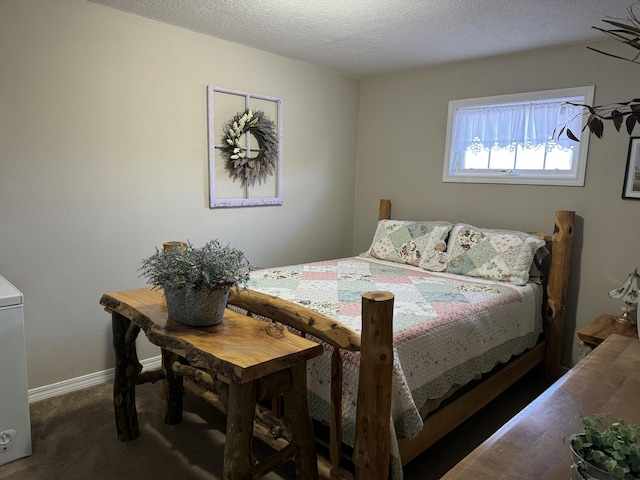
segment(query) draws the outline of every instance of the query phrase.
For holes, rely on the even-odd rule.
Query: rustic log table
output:
[[[227,412],[227,423],[223,479],[228,480],[241,480],[258,478],[295,455],[297,478],[317,479],[317,460],[311,422],[307,408],[306,389],[306,360],[322,354],[322,347],[317,343],[293,334],[281,325],[260,321],[227,309],[222,323],[211,327],[191,327],[180,324],[168,318],[163,292],[146,288],[105,294],[99,302],[112,314],[113,340],[116,357],[114,388],[114,405],[117,431],[119,440],[132,440],[140,436],[135,401],[135,385],[165,377],[167,402],[166,423],[179,423],[182,418],[183,376],[194,379],[208,395],[215,391],[217,405]],[[268,459],[254,465],[251,459],[251,448],[257,400],[275,395],[282,394],[284,403],[284,425],[290,429],[290,441],[288,445]],[[163,368],[160,372],[143,372],[136,353],[135,340],[141,328],[152,343],[161,347]]]
[[[500,478],[515,480],[565,480],[571,477],[571,463],[569,446],[562,443],[562,438],[571,434],[583,432],[579,414],[594,415],[609,413],[611,422],[623,417],[629,424],[640,424],[640,412],[635,401],[640,395],[640,339],[612,334],[528,406],[472,452],[445,475],[442,480],[464,479],[489,480]]]

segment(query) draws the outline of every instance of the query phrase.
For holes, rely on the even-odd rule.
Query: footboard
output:
[[[392,322],[394,296],[388,292],[367,292],[362,295],[362,331],[360,335],[333,319],[279,298],[250,290],[231,291],[228,303],[246,311],[250,315],[256,315],[292,327],[305,336],[310,335],[332,347],[331,366],[331,408],[330,417],[329,462],[319,457],[319,472],[321,477],[335,479],[353,478],[352,473],[341,466],[342,453],[342,394],[343,362],[339,350],[360,351],[360,361],[355,446],[352,460],[356,467],[356,478],[377,479],[386,479],[388,475],[391,443],[390,432],[391,391],[393,359],[393,345]]]

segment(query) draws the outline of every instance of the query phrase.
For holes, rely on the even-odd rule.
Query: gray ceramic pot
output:
[[[572,461],[571,470],[571,480],[611,480],[612,478],[610,474],[594,466],[581,458],[571,446],[571,457]]]
[[[229,288],[211,291],[196,291],[184,289],[177,289],[165,288],[164,291],[166,299],[168,313],[169,317],[180,323],[192,326],[209,326],[217,324],[222,321],[227,303],[229,292]]]

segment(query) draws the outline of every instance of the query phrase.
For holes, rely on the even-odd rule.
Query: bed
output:
[[[307,367],[310,411],[319,424],[330,426],[324,442],[328,458],[318,458],[321,478],[402,478],[402,467],[469,417],[539,364],[550,381],[559,375],[566,293],[568,284],[574,212],[557,210],[552,235],[520,233],[515,240],[509,231],[481,229],[471,225],[442,222],[404,222],[390,220],[391,201],[381,199],[378,224],[371,248],[362,255],[301,265],[263,269],[252,273],[250,289],[231,293],[228,304],[250,315],[280,323],[323,344],[325,353]],[[513,241],[526,255],[516,258],[510,253],[479,266],[493,254],[486,253],[487,238],[492,238],[495,247],[512,253]],[[264,429],[263,439],[277,447],[272,431]]]

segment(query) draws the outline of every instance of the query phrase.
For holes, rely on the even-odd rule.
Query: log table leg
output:
[[[140,329],[125,317],[113,311],[112,316],[113,345],[115,352],[116,361],[113,393],[114,397],[114,410],[118,439],[123,441],[132,440],[139,436],[139,428],[135,400],[135,389],[137,376],[141,372],[142,367],[138,360],[135,341]]]
[[[223,480],[251,480],[253,425],[257,394],[257,386],[255,380],[244,383],[230,383],[229,388],[229,407],[227,413],[226,442],[224,449],[224,467]]]
[[[292,435],[292,442],[297,448],[297,453],[295,457],[296,473],[296,478],[308,480],[318,480],[317,457],[312,422],[308,411],[307,398],[306,363],[300,363],[290,368],[292,379],[291,388],[284,392],[284,416],[291,429]]]
[[[165,385],[166,387],[165,394],[167,405],[167,409],[165,415],[165,424],[177,424],[182,421],[183,403],[184,390],[183,379],[182,375],[176,375],[172,368],[173,362],[179,362],[180,358],[178,355],[165,349],[161,349],[163,367],[165,371],[166,379]]]

